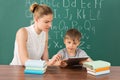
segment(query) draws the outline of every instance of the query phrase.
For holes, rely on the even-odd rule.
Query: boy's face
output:
[[[72,39],[64,39],[64,43],[66,47],[69,52],[75,51],[78,46],[80,43],[80,41],[78,40],[73,41]]]

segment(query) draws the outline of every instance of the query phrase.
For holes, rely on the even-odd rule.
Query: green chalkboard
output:
[[[71,28],[75,28],[79,30],[82,34],[82,39],[79,48],[84,49],[91,58],[95,60],[100,59],[108,61],[112,63],[112,65],[116,65],[120,66],[120,63],[118,62],[120,55],[120,6],[120,0],[16,0],[0,0],[0,64],[9,64],[13,58],[14,46],[15,35],[18,29],[22,27],[25,27],[30,25],[32,20],[32,15],[29,11],[29,7],[32,3],[36,2],[42,4],[46,4],[50,6],[53,9],[54,13],[54,18],[52,26],[50,31],[49,32],[49,53],[50,59],[55,53],[56,55],[57,51],[65,47],[63,43],[63,38],[66,31]]]

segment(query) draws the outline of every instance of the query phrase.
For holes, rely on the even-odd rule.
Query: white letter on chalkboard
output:
[[[69,10],[70,9],[66,9],[66,16],[63,18],[68,18]]]
[[[54,18],[58,17],[57,16],[57,14],[56,9],[52,9],[54,10]]]
[[[52,6],[55,7],[59,7],[59,3],[55,3],[55,0],[52,1]]]
[[[70,5],[70,4],[69,0],[63,0],[63,6],[64,8],[68,8]],[[66,4],[65,5],[65,3],[66,3]]]
[[[81,10],[77,9],[77,19],[79,19],[80,18],[81,20],[81,15],[80,14],[82,10],[80,9]]]
[[[81,0],[81,8],[85,8],[84,5],[85,4],[87,4],[82,1],[84,0]]]
[[[73,2],[71,4],[72,7],[76,7],[76,0],[73,0]]]
[[[90,31],[91,27],[91,22],[89,20],[85,20],[84,25],[84,29]]]
[[[72,27],[76,27],[78,23],[77,21],[72,21]]]
[[[58,42],[53,41],[54,45],[55,43],[55,48],[59,48],[58,43]]]

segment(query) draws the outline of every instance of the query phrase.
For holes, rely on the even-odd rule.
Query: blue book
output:
[[[26,70],[25,68],[24,73],[27,74],[40,74],[41,75],[45,73],[47,71],[45,70],[46,71],[40,70]]]

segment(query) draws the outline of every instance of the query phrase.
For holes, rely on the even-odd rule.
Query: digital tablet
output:
[[[88,59],[88,57],[85,57],[81,58],[69,58],[66,60],[64,61],[69,65],[67,66],[72,65],[80,65],[80,62],[84,61]],[[82,65],[82,64],[81,63],[81,65]]]

